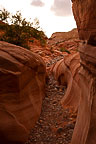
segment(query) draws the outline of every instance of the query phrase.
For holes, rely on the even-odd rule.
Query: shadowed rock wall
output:
[[[42,100],[44,96],[45,92],[44,88],[45,86],[46,66],[41,57],[36,54],[32,53],[32,52],[21,47],[17,46],[4,42],[0,42],[0,144],[20,144],[24,143],[27,139],[31,128],[36,124],[34,123],[38,120],[41,110],[42,104]]]
[[[73,4],[72,9],[73,9],[73,13],[76,21],[79,34],[80,39],[87,40],[89,39],[90,35],[91,35],[95,32],[96,34],[96,0],[72,0]]]
[[[96,0],[72,0],[73,6],[72,4],[73,12],[76,21],[79,34],[79,37],[81,41],[79,45],[79,53],[75,54],[76,55],[72,54],[66,57],[63,58],[65,59],[58,62],[54,65],[52,70],[55,77],[61,84],[66,85],[67,85],[67,89],[63,99],[61,101],[62,105],[65,106],[71,106],[78,110],[77,118],[75,127],[72,138],[71,144],[95,144],[96,142]]]
[[[79,70],[79,80],[78,84],[81,90],[80,105],[79,103],[78,114],[76,124],[73,135],[71,144],[95,144],[96,142],[96,0],[72,0],[73,4],[72,9],[73,7],[73,12],[77,25],[80,39],[86,41],[84,44],[84,42],[80,44],[79,48],[80,58],[81,68],[82,68],[80,72]]]

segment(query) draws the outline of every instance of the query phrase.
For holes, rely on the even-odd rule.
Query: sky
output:
[[[30,17],[32,22],[35,18],[38,18],[40,23],[40,26],[48,37],[49,37],[55,32],[64,32],[69,31],[74,28],[76,27],[76,25],[72,12],[72,7],[71,0],[0,0],[0,9],[4,8],[10,12],[10,13],[15,14],[17,10],[18,12],[19,10],[22,14],[22,16],[28,20],[30,20]]]

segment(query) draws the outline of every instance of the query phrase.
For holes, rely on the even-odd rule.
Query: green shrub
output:
[[[69,55],[70,53],[71,52],[63,47],[61,47],[60,50],[62,52],[67,52]]]
[[[34,42],[33,38],[32,40],[30,40],[28,41],[34,43]]]
[[[1,11],[0,12],[0,21],[1,19],[0,28],[1,29],[5,31],[5,33],[0,39],[1,40],[3,40],[13,44],[21,46],[26,48],[29,49],[28,42],[33,37],[39,40],[40,40],[42,46],[44,46],[46,44],[45,37],[46,37],[43,31],[40,31],[36,29],[39,28],[38,23],[39,25],[39,21],[36,18],[35,21],[35,27],[37,28],[33,28],[32,25],[34,24],[29,22],[24,18],[22,18],[22,16],[20,12],[18,10],[17,12],[14,16],[13,14],[10,18],[10,13],[8,12],[4,9]],[[11,25],[8,24],[8,20],[10,20],[11,24]],[[6,20],[6,23],[3,23],[3,21],[5,22]],[[31,42],[33,42],[32,40]]]

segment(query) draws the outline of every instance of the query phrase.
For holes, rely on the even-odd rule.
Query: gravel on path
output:
[[[40,117],[35,126],[31,131],[30,134],[28,141],[27,140],[26,144],[70,144],[75,123],[76,117],[76,113],[74,113],[70,112],[68,108],[64,109],[64,107],[63,109],[60,103],[61,100],[64,96],[64,92],[65,94],[66,88],[63,86],[59,86],[57,82],[56,82],[51,74],[50,73],[48,82],[46,86],[46,95],[43,101],[42,107],[42,111]]]

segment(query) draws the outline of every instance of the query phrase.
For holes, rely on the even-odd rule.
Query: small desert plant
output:
[[[70,53],[71,52],[63,47],[61,47],[60,50],[62,52],[67,52],[69,55]]]
[[[0,20],[5,22],[9,22],[7,20],[9,17],[10,13],[5,9],[1,10],[0,11]]]
[[[34,43],[34,40],[32,39],[28,41]]]
[[[39,20],[37,19],[35,19],[34,23],[32,23],[28,21],[24,18],[22,18],[22,15],[18,10],[15,15],[9,15],[11,14],[4,9],[0,11],[0,21],[1,21],[0,25],[0,29],[2,29],[6,32],[5,33],[0,39],[8,42],[11,43],[24,47],[28,49],[29,49],[28,42],[33,37],[39,40],[40,40],[42,46],[44,46],[46,43],[45,39],[45,35],[43,31],[39,31],[38,28],[40,28],[39,25]],[[9,21],[11,22],[10,26],[8,22]],[[33,40],[32,42],[34,42]],[[33,26],[35,27],[32,27]]]
[[[54,49],[51,45],[50,49],[51,53],[54,53]]]

